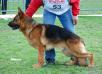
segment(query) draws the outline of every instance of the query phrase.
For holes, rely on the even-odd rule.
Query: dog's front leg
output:
[[[36,68],[39,68],[43,66],[44,62],[44,46],[42,45],[41,44],[38,48],[38,64],[34,64],[35,69]]]

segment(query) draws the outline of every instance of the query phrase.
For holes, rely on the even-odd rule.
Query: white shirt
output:
[[[60,15],[64,13],[70,8],[69,1],[70,0],[43,0],[44,5],[44,9],[48,10],[48,11],[58,15]]]

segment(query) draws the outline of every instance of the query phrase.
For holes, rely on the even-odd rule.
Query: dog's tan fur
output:
[[[67,39],[66,41],[62,40],[63,41],[59,40],[60,41],[54,40],[55,41],[50,40],[45,36],[46,28],[45,26],[40,24],[36,24],[32,22],[26,21],[24,20],[31,20],[31,18],[26,15],[19,9],[17,16],[13,19],[16,20],[14,19],[18,20],[16,22],[14,21],[12,22],[17,24],[21,27],[19,28],[21,32],[23,32],[24,35],[27,39],[30,44],[31,45],[35,48],[39,49],[38,50],[38,64],[34,65],[37,69],[38,68],[42,66],[43,66],[44,62],[44,51],[47,49],[53,48],[55,47],[63,49],[64,47],[65,51],[62,50],[64,54],[69,56],[72,55],[74,56],[74,60],[72,60],[69,62],[65,64],[75,64],[78,60],[79,65],[86,65],[86,62],[85,62],[87,58],[88,58],[90,62],[89,62],[88,66],[91,67],[94,65],[93,56],[93,54],[92,54],[87,51],[86,50],[85,46],[82,40],[80,39]],[[11,22],[10,24],[12,24]],[[33,24],[35,25],[32,25]]]

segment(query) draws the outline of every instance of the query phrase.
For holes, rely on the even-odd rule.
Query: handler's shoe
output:
[[[55,60],[53,59],[46,59],[46,65],[51,65],[55,64]]]

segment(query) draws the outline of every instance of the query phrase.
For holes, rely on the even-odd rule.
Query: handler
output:
[[[75,31],[74,25],[76,25],[78,20],[78,15],[80,10],[79,6],[80,0],[31,0],[31,1],[25,13],[29,16],[32,17],[32,15],[36,12],[39,7],[40,9],[40,6],[43,6],[44,10],[43,15],[43,23],[46,24],[50,24],[54,25],[56,17],[58,17],[60,21],[64,28],[72,32],[76,32]],[[49,64],[54,64],[55,62],[55,51],[56,50],[52,49],[48,51],[45,51],[45,55],[46,63]]]

